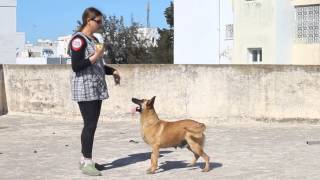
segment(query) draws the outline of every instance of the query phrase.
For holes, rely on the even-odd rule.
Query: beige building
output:
[[[319,27],[320,23],[319,18],[319,8],[320,0],[234,0],[234,38],[233,63],[238,64],[320,64],[320,54]]]
[[[293,57],[292,64],[320,64],[320,29],[319,31],[320,23],[320,13],[319,15],[320,7],[320,0],[292,0],[292,4],[295,8],[295,17],[296,22],[295,33],[295,42],[293,46]]]

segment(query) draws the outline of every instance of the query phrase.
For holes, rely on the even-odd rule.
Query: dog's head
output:
[[[140,106],[138,107],[136,107],[136,111],[141,113],[145,111],[146,110],[155,108],[154,107],[154,103],[156,96],[155,96],[149,100],[145,99],[139,100],[141,99],[133,98],[132,97],[132,102],[138,105]]]

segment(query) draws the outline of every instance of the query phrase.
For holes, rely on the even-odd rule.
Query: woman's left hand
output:
[[[113,73],[113,77],[114,79],[115,85],[120,85],[120,82],[121,78],[119,73],[116,69]]]

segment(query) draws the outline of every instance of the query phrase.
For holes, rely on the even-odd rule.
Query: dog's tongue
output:
[[[134,114],[136,113],[136,107],[132,107],[134,108],[131,108],[131,113]]]

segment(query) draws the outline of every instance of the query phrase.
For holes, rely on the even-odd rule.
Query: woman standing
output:
[[[100,114],[102,101],[103,100],[108,98],[107,85],[105,79],[105,75],[112,75],[115,79],[116,84],[120,84],[120,77],[118,71],[111,67],[104,65],[102,58],[104,51],[104,47],[97,46],[98,40],[92,35],[101,28],[103,21],[101,12],[97,9],[93,7],[89,7],[83,12],[82,19],[82,24],[78,32],[73,35],[69,45],[69,52],[72,62],[72,69],[73,71],[71,79],[72,99],[78,103],[84,124],[81,135],[82,155],[80,163],[80,168],[82,173],[93,176],[98,176],[102,173],[96,169],[95,164],[92,160],[92,151],[95,132]]]

